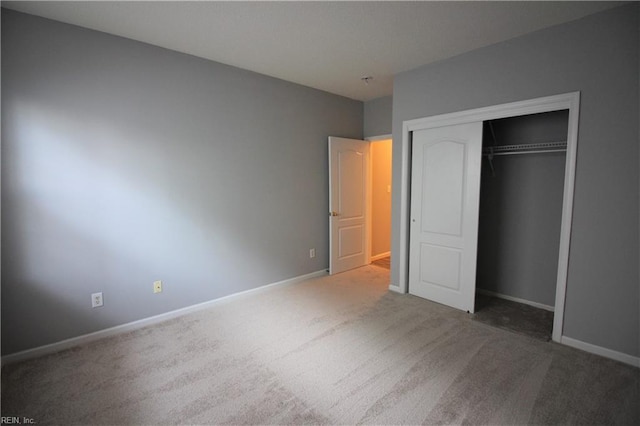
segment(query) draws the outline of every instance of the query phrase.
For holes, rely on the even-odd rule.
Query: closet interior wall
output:
[[[487,156],[483,154],[481,183],[476,288],[553,307],[555,300],[565,168],[566,152],[494,156],[491,163]],[[498,145],[512,145],[564,141],[567,139],[568,111],[551,112],[496,120],[484,123],[483,134],[483,148]]]

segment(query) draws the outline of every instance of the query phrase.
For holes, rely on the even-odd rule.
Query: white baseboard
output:
[[[372,262],[383,258],[389,257],[391,253],[390,254],[390,250],[389,252],[382,253],[374,256],[371,256],[371,260]]]
[[[1,357],[1,364],[3,365],[34,358],[53,353],[79,345],[115,335],[135,330],[209,308],[216,305],[228,302],[252,294],[256,294],[276,286],[283,286],[296,284],[314,278],[327,275],[325,270],[315,272],[273,283],[256,288],[240,292],[205,302],[193,305],[150,317],[113,327],[72,338],[7,355]]]
[[[640,368],[640,357],[630,355],[609,349],[564,336],[562,336],[560,342],[561,343],[571,347],[608,358],[633,366]]]
[[[397,293],[404,294],[404,293],[399,286],[391,284],[389,286],[389,290]]]
[[[476,291],[478,293],[511,301],[528,305],[549,311],[554,312],[554,306],[539,303],[502,294],[487,290],[477,288]]]

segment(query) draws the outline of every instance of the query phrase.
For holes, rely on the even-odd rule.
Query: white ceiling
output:
[[[59,2],[55,1],[35,2],[2,1],[2,6],[8,8],[125,37],[216,61],[352,98],[364,101],[392,94],[393,75],[426,64],[620,5],[622,2],[481,2],[240,2],[150,2]],[[372,76],[373,80],[366,86],[360,79],[364,76]]]

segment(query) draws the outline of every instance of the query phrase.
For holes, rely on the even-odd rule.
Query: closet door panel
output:
[[[460,287],[460,282],[461,250],[427,244],[421,244],[420,262],[422,266],[421,271],[420,281],[425,282],[448,289],[459,291]]]
[[[470,312],[474,311],[481,154],[482,148],[482,122],[415,131],[413,135],[412,157],[410,255],[409,274],[409,290],[412,294]]]
[[[424,172],[422,200],[437,200],[437,203],[429,203],[423,204],[422,215],[422,231],[457,236],[461,235],[461,221],[463,210],[462,198],[464,187],[464,160],[465,148],[464,143],[453,141],[444,141],[425,146],[423,152],[423,168]]]

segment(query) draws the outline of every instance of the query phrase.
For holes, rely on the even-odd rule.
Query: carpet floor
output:
[[[390,256],[388,256],[383,258],[382,258],[372,262],[372,264],[377,266],[382,267],[386,269],[390,269]]]
[[[32,360],[7,365],[2,368],[2,416],[29,417],[39,424],[149,424],[570,424],[640,424],[639,369],[550,342],[543,342],[474,321],[465,313],[409,295],[388,292],[389,270],[372,265],[329,277],[317,278],[299,284],[275,287],[216,305],[206,310]]]
[[[524,304],[480,294],[476,294],[475,303],[475,312],[471,317],[472,319],[489,325],[529,336],[544,341],[551,341],[554,313],[549,311]]]

